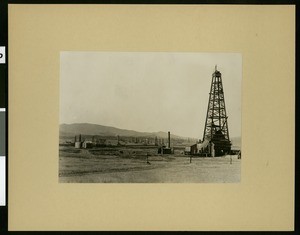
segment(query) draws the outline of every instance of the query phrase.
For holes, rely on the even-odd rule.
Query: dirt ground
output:
[[[236,155],[230,156],[210,158],[211,157],[193,157],[190,164],[190,155],[185,155],[179,150],[175,151],[175,154],[169,155],[158,155],[156,148],[110,148],[88,149],[75,149],[74,147],[60,146],[59,169],[59,182],[64,183],[239,183],[240,179],[241,161]],[[150,164],[147,163],[147,153],[148,155],[148,160]]]

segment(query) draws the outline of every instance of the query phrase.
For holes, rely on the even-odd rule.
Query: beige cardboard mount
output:
[[[293,230],[294,222],[294,130],[295,42],[295,6],[267,5],[130,5],[26,5],[9,5],[9,230],[214,230]],[[237,184],[62,184],[58,183],[59,89],[60,51],[88,51],[215,52],[242,52],[243,62],[242,108],[242,143],[243,155],[241,169],[241,183]]]

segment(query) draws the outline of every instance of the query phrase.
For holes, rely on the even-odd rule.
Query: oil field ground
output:
[[[59,182],[64,183],[236,183],[240,182],[240,171],[241,161],[236,155],[230,156],[210,158],[211,157],[193,157],[190,164],[190,155],[184,155],[182,151],[178,149],[171,155],[161,155],[157,154],[157,148],[144,146],[124,147],[111,147],[87,149],[76,149],[71,146],[60,146],[59,169]],[[147,154],[148,158],[149,163],[147,163]]]

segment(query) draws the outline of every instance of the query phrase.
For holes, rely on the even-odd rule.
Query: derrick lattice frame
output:
[[[221,130],[223,142],[227,142],[226,145],[230,144],[228,125],[227,119],[228,119],[226,112],[225,103],[224,93],[222,81],[222,76],[219,71],[215,70],[215,71],[212,75],[212,79],[210,91],[209,95],[209,99],[206,118],[205,127],[203,135],[203,141],[206,139],[211,141],[216,137],[216,132],[220,133]]]

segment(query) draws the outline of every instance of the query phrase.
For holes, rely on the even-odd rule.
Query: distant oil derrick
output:
[[[155,141],[155,146],[158,146],[158,140],[157,136],[155,136],[155,140],[154,143]]]

